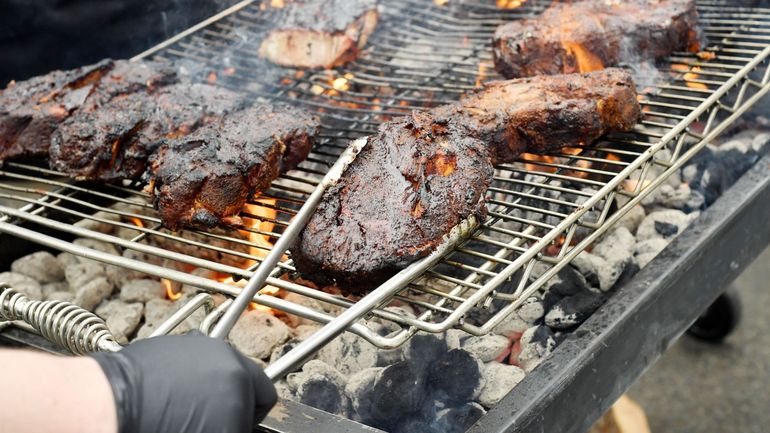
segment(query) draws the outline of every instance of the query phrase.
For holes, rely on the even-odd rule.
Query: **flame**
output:
[[[551,163],[555,162],[555,158],[551,156],[547,155],[534,154],[530,153],[522,153],[521,158],[528,161],[539,162]],[[536,171],[549,173],[553,173],[558,169],[554,167],[543,166],[538,164],[530,163],[525,163],[526,170],[531,171]]]
[[[449,0],[433,0],[434,4],[436,4],[438,6],[443,6],[447,4]]]
[[[273,8],[282,8],[286,5],[285,4],[284,0],[270,0],[270,6]]]
[[[141,228],[144,228],[145,226],[142,220],[138,218],[134,217],[129,217],[129,220],[135,225]]]
[[[496,5],[498,8],[505,9],[515,9],[521,6],[525,3],[526,0],[496,0]]]
[[[578,43],[570,41],[562,41],[561,43],[568,55],[575,59],[579,72],[584,73],[604,69],[604,65],[599,57],[592,53],[585,47]]]
[[[708,90],[708,86],[706,84],[695,82],[693,81],[699,79],[699,74],[696,72],[702,72],[702,69],[698,66],[691,66],[684,64],[672,64],[670,68],[674,71],[683,73],[682,78],[685,82],[685,86],[695,89]]]
[[[331,84],[334,89],[340,91],[344,91],[348,90],[350,86],[347,78],[341,77],[340,78],[334,79]]]
[[[274,221],[277,216],[277,210],[273,208],[277,204],[277,199],[258,198],[256,202],[267,206],[261,206],[258,204],[248,203],[244,205],[244,211],[250,216],[242,216],[243,222],[248,228],[262,232],[271,232],[275,227]],[[269,249],[273,245],[270,239],[269,235],[263,234],[250,230],[242,230],[241,233],[249,239],[251,243],[267,248],[260,248],[257,246],[250,247],[250,255],[261,258],[267,257]],[[253,262],[247,266],[252,266]]]
[[[173,284],[170,280],[164,278],[160,280],[162,284],[165,288],[167,298],[173,301],[179,300],[182,296],[181,291],[177,292],[174,291]]]
[[[236,282],[231,276],[223,278],[218,278],[219,281],[223,283],[236,286],[241,288],[245,287],[247,283],[247,279],[242,279]],[[248,305],[248,310],[250,311],[257,310],[270,313],[272,314],[276,314],[276,311],[269,307],[258,304],[254,302],[250,302]],[[279,293],[280,289],[274,286],[267,285],[257,292],[260,294],[275,296]]]
[[[479,65],[477,74],[477,78],[475,84],[476,87],[481,87],[483,81],[486,77],[487,73],[487,69],[488,67],[486,63],[482,62]]]

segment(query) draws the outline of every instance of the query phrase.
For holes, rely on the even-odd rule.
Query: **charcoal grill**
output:
[[[770,10],[738,8],[704,0],[697,4],[712,56],[676,52],[659,67],[662,74],[640,88],[645,117],[631,134],[614,134],[589,147],[548,153],[550,159],[529,157],[498,167],[490,194],[488,219],[469,223],[446,240],[443,252],[416,263],[377,290],[378,297],[354,301],[281,278],[294,271],[290,255],[273,269],[266,284],[316,301],[321,306],[336,306],[352,320],[369,314],[397,324],[402,330],[383,338],[363,321],[342,322],[325,308],[313,308],[264,293],[254,296],[253,302],[321,323],[335,323],[339,329],[308,340],[304,350],[282,358],[272,367],[274,376],[284,372],[343,328],[387,349],[402,344],[418,331],[441,332],[454,327],[476,335],[487,333],[624,215],[770,90]],[[448,3],[442,6],[399,0],[383,5],[381,21],[362,58],[340,70],[329,72],[297,71],[270,66],[258,59],[255,47],[276,12],[253,1],[244,1],[136,57],[178,62],[196,76],[251,95],[305,106],[321,113],[323,126],[319,143],[305,163],[278,180],[243,215],[248,221],[254,208],[274,210],[275,217],[258,217],[274,226],[271,230],[242,226],[238,229],[275,241],[291,223],[291,219],[350,142],[371,133],[380,122],[413,110],[451,102],[483,81],[498,78],[493,71],[489,40],[497,24],[539,13],[549,2],[531,1],[511,11],[478,2]],[[0,197],[17,205],[0,207],[0,232],[38,244],[230,296],[240,293],[237,281],[250,278],[270,247],[252,240],[216,232],[190,231],[196,238],[165,232],[138,185],[97,186],[72,182],[61,174],[32,164],[6,163],[0,172]],[[85,248],[70,241],[75,237],[96,239],[167,261],[162,265]],[[535,392],[525,406],[513,394],[499,406],[534,416],[545,402],[561,394],[557,382],[547,382],[548,399]],[[647,317],[673,325],[664,336],[671,339],[706,307],[683,310],[675,320]],[[86,219],[135,232],[130,238],[119,238],[73,224]],[[563,367],[568,376],[576,366],[557,355],[565,350],[560,345],[551,360],[563,360],[552,371],[543,366],[525,379],[524,387]],[[731,200],[744,200],[723,214],[747,218],[758,195],[735,193]],[[505,301],[507,305],[482,323],[463,320],[475,310],[486,308],[494,301]],[[384,308],[391,298],[416,306],[424,313],[415,319]],[[185,271],[191,266],[231,276],[231,282],[198,276]],[[582,336],[582,354],[589,352],[595,340]],[[221,258],[254,262],[250,267],[233,266]],[[30,342],[18,329],[7,329],[4,334]],[[654,356],[623,377],[633,379]],[[614,298],[591,321],[606,317]],[[185,246],[216,255],[216,261],[207,254],[183,252]],[[767,235],[751,238],[752,245],[767,244]],[[266,422],[280,431],[280,421],[272,417]],[[663,294],[664,283],[647,288]],[[222,313],[220,308],[209,315],[212,322]],[[756,179],[756,188],[765,191],[767,185]],[[535,266],[546,271],[532,279]],[[658,355],[662,347],[644,353]],[[503,431],[515,424],[497,425]],[[490,426],[487,416],[480,424]],[[105,213],[120,217],[105,219]],[[594,404],[590,414],[603,404]]]

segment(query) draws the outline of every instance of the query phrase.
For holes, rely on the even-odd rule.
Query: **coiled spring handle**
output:
[[[120,350],[121,346],[117,343],[103,320],[94,314],[80,307],[64,301],[42,301],[32,300],[13,289],[8,284],[0,282],[0,319],[11,321],[22,320],[31,326],[45,338],[76,355],[83,355],[90,352],[99,351],[112,352]]]

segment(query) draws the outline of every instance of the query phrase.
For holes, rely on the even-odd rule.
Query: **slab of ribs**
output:
[[[570,145],[588,144],[609,131],[630,131],[641,117],[633,79],[621,68],[583,74],[541,76],[493,83],[477,93],[467,95],[457,103],[419,112],[382,124],[336,185],[325,192],[321,203],[291,250],[297,270],[306,278],[323,285],[337,285],[345,292],[360,293],[375,287],[412,262],[431,253],[455,225],[472,215],[481,220],[486,214],[484,195],[492,179],[494,165],[512,161],[523,152],[542,152]]]
[[[701,39],[697,24],[697,13],[694,0],[626,0],[618,1],[589,0],[571,3],[556,3],[538,17],[510,22],[497,28],[493,40],[493,52],[496,70],[507,79],[545,74],[587,72],[617,65],[622,62],[631,64],[663,58],[677,51],[698,52],[701,46]]]

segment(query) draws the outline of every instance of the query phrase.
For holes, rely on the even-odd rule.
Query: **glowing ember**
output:
[[[691,66],[683,64],[672,64],[671,69],[677,72],[683,72],[682,78],[685,82],[685,85],[690,88],[704,90],[708,90],[708,86],[703,83],[696,82],[700,77],[698,73],[702,71],[700,67],[696,66]]]
[[[639,179],[628,179],[622,183],[622,187],[625,191],[630,192],[638,192],[646,188],[651,184],[651,180],[646,180],[642,181],[641,188],[639,188]]]
[[[522,153],[521,158],[527,161],[532,161],[532,163],[528,162],[525,165],[526,170],[538,172],[554,173],[558,169],[555,167],[544,166],[536,163],[536,162],[549,163],[555,163],[555,158],[551,156],[547,155],[534,154],[530,153]]]
[[[228,67],[223,70],[224,75],[229,76],[231,76],[235,74],[236,73],[236,69],[233,67]]]
[[[496,5],[498,8],[505,9],[515,9],[521,6],[525,3],[526,0],[496,0]]]
[[[433,0],[434,4],[435,4],[438,6],[442,6],[446,5],[449,1],[450,0]]]
[[[332,81],[332,87],[336,90],[341,91],[345,91],[349,89],[349,86],[348,79],[341,77],[336,79]]]
[[[317,95],[320,95],[324,93],[324,89],[322,86],[318,85],[312,85],[310,89],[311,92]]]
[[[132,217],[130,217],[129,220],[135,225],[139,227],[143,228],[145,227],[143,221],[138,218]]]
[[[164,278],[160,280],[166,291],[166,297],[173,301],[179,300],[182,296],[181,291],[177,292],[174,288],[174,284],[169,280]]]
[[[282,8],[286,5],[285,4],[284,0],[271,0],[270,2],[270,6],[274,8]]]
[[[210,84],[216,84],[218,78],[216,72],[210,72],[207,77],[207,82]]]

